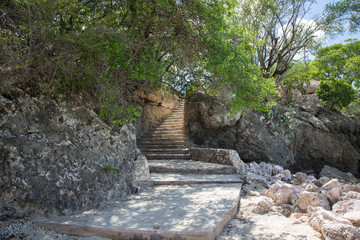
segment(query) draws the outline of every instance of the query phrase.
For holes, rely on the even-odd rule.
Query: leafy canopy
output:
[[[335,44],[331,46],[322,48],[316,52],[316,59],[311,63],[314,67],[313,77],[321,81],[317,94],[327,107],[334,110],[340,110],[348,105],[356,99],[356,93],[355,88],[359,89],[360,85],[360,63],[359,59],[360,53],[360,41],[352,41],[346,44]]]
[[[134,90],[144,86],[185,94],[201,82],[210,93],[220,84],[226,84],[234,90],[233,108],[259,109],[263,110],[273,103],[275,93],[273,81],[262,78],[259,67],[252,62],[253,40],[236,21],[237,0],[158,0],[154,1],[142,0],[109,1],[87,0],[26,0],[22,1],[12,0],[5,0],[0,3],[2,56],[0,60],[1,64],[12,69],[17,68],[22,72],[17,76],[25,76],[26,81],[19,80],[19,85],[34,92],[37,85],[51,94],[66,94],[79,89],[87,89],[100,97],[111,113],[105,115],[115,119],[121,113],[131,112],[132,116],[138,115],[127,105]]]

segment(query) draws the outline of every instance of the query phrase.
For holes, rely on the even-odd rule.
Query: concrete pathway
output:
[[[236,214],[239,206],[241,185],[242,181],[236,173],[236,169],[232,166],[194,161],[190,160],[189,150],[185,145],[186,141],[183,124],[183,103],[174,113],[154,130],[145,134],[143,139],[139,143],[139,148],[148,159],[149,168],[151,173],[151,181],[146,185],[150,186],[139,194],[131,196],[125,200],[106,204],[106,207],[92,210],[76,215],[39,220],[35,225],[67,234],[81,236],[95,236],[113,239],[186,239],[191,240],[200,239],[213,240],[221,233],[225,226]]]
[[[207,184],[205,185],[183,186],[171,186],[151,188],[146,190],[140,194],[131,196],[128,200],[113,203],[105,208],[87,211],[80,214],[67,217],[60,217],[50,220],[38,221],[35,225],[67,234],[81,236],[96,236],[115,239],[215,239],[222,231],[225,226],[237,212],[240,195],[240,184]]]

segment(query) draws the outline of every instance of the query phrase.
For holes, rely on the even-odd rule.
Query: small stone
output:
[[[341,194],[341,187],[334,187],[329,189],[327,188],[322,187],[320,191],[320,194],[326,197],[329,201],[331,205],[335,204],[338,200],[339,201]]]
[[[306,181],[308,178],[307,174],[300,172],[298,172],[294,174],[293,177],[294,183],[295,185],[299,185]]]
[[[328,222],[321,226],[321,232],[324,239],[333,239],[356,240],[360,239],[360,232],[359,228],[352,226],[346,225],[348,224],[338,223]]]
[[[273,199],[276,203],[281,204],[285,204],[290,203],[290,198],[292,194],[300,192],[300,189],[296,187],[293,185],[281,182],[282,181],[278,181],[270,187],[268,191],[265,194],[265,196],[267,196]]]
[[[343,200],[354,199],[360,200],[360,193],[358,192],[352,191],[348,191],[350,192],[347,192],[345,196],[342,198]]]
[[[321,232],[322,226],[327,223],[338,223],[345,224],[352,227],[352,223],[348,220],[338,216],[335,212],[328,211],[321,207],[313,207],[309,206],[308,211],[309,225],[313,227],[316,231]]]
[[[315,184],[316,186],[321,187],[329,181],[330,181],[330,178],[326,177],[322,177],[316,181]]]
[[[342,215],[342,217],[348,220],[354,224],[356,226],[360,226],[360,200],[354,199],[350,199],[346,200],[340,201],[333,205],[333,210],[334,212]]]
[[[360,193],[360,184],[356,185],[344,185],[342,190],[344,191],[342,192],[348,192],[352,191]]]
[[[299,194],[299,198],[296,203],[297,206],[304,211],[307,211],[310,206],[312,207],[316,207],[319,206],[327,210],[330,210],[330,204],[326,197],[325,197],[318,193],[314,192],[310,192],[304,191]]]
[[[337,179],[333,179],[329,181],[323,185],[323,187],[330,188],[334,188],[334,187],[338,188],[342,188],[341,187],[338,180]]]

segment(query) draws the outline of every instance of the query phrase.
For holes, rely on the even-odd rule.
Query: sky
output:
[[[345,32],[338,35],[334,38],[328,38],[328,40],[323,44],[326,46],[327,46],[338,43],[344,43],[345,40],[351,38],[355,38],[360,39],[360,35],[359,33],[355,34],[350,34],[347,32]],[[313,5],[311,13],[310,12],[309,16],[314,16],[318,15],[318,16],[322,13],[325,8],[326,4],[336,2],[338,1],[330,0],[317,0],[317,3]],[[306,20],[311,20],[309,19],[308,19]]]

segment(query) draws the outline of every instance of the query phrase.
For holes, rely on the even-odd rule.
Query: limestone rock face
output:
[[[321,165],[329,165],[354,174],[358,174],[360,156],[359,151],[359,147],[356,140],[360,133],[359,130],[359,122],[354,119],[348,118],[340,114],[328,111],[328,110],[321,108],[315,115],[309,112],[302,111],[296,116],[298,125],[295,132],[296,140],[294,143],[294,149],[296,162],[295,167],[299,165],[299,168],[312,168],[320,170]]]
[[[357,183],[360,181],[352,174],[348,172],[347,173],[339,170],[339,169],[325,165],[322,169],[320,173],[321,178],[322,177],[326,177],[333,178],[345,183],[353,183],[351,184]]]
[[[198,105],[198,109],[199,109],[202,121],[207,129],[217,129],[223,127],[225,127],[234,126],[239,119],[241,115],[241,111],[237,113],[232,116],[231,115],[230,109],[228,109],[225,105],[221,103],[214,105],[208,103],[202,102],[201,101]]]
[[[273,134],[267,127],[265,123],[264,123],[260,114],[253,112],[247,112],[244,118],[241,118],[238,124],[238,132],[239,136],[236,142],[235,147],[241,157],[246,160],[257,161],[265,161],[271,163],[280,165],[285,167],[289,166],[294,163],[294,158],[293,153],[286,143],[284,139]]]
[[[197,146],[217,148],[235,149],[244,161],[249,162],[254,161],[259,162],[263,161],[283,166],[295,172],[305,170],[313,170],[317,175],[325,165],[336,167],[342,171],[349,172],[355,175],[359,175],[360,143],[360,121],[347,117],[339,113],[332,112],[315,105],[319,102],[309,101],[301,101],[295,104],[291,119],[287,119],[295,126],[290,130],[283,126],[277,125],[276,120],[257,112],[247,111],[244,116],[229,117],[229,109],[215,98],[198,93],[195,97],[189,99],[185,106],[185,118],[188,136],[191,143]],[[284,107],[283,117],[289,116],[291,109]],[[317,97],[313,94],[301,96],[304,100],[308,96]]]
[[[178,106],[181,100],[176,96],[169,94],[171,93],[162,92],[150,89],[140,89],[135,91],[132,97],[133,101],[142,106],[142,111],[140,120],[138,121],[137,132],[137,137],[141,137],[141,134],[149,130],[155,126],[164,119],[172,113],[172,110]]]
[[[19,97],[13,99],[0,96],[0,210],[1,221],[14,217],[22,217],[37,214],[65,214],[91,207],[98,205],[101,201],[118,199],[134,192],[133,181],[133,172],[136,147],[135,128],[131,125],[124,125],[120,130],[111,127],[100,120],[95,112],[86,107],[77,100],[58,103],[45,96],[35,98],[24,93]]]

